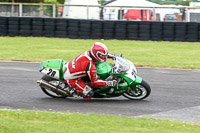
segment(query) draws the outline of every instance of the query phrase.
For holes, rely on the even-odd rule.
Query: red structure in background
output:
[[[128,9],[124,16],[125,19],[130,20],[138,20],[147,21],[147,12],[148,11],[149,17],[149,19],[148,20],[151,21],[151,10],[140,10],[134,9]]]
[[[62,17],[63,13],[63,11],[64,7],[58,7],[58,17]]]

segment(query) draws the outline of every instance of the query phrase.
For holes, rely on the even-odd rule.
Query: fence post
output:
[[[156,21],[156,17],[155,6],[153,9],[153,21]]]
[[[53,7],[53,18],[57,17],[56,16],[56,5],[54,3],[52,7]]]
[[[43,11],[43,6],[41,2],[39,6],[40,6],[39,10],[40,8],[39,13],[39,17],[42,17],[43,16],[43,12],[42,9]]]
[[[87,19],[89,19],[89,6],[87,4]]]
[[[14,16],[14,3],[12,1],[11,10],[11,16]]]
[[[122,7],[120,7],[120,20],[122,20]]]
[[[23,13],[22,15],[23,12],[23,8],[22,10],[23,7],[21,6],[23,6],[21,2],[19,5],[19,16],[22,17]]]
[[[186,9],[185,7],[185,21],[188,22],[190,21],[190,14],[187,7]]]
[[[146,9],[146,13],[147,21],[149,21],[149,11],[150,10]]]

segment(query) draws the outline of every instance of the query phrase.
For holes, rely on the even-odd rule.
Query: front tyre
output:
[[[141,100],[146,98],[150,95],[151,91],[151,89],[149,85],[146,81],[142,80],[142,82],[143,83],[139,84],[136,85],[137,93],[133,90],[126,90],[128,91],[124,93],[123,96],[129,99],[134,100]]]
[[[64,98],[68,96],[59,95],[45,88],[41,87],[42,91],[47,95],[54,98]],[[42,78],[42,80],[44,80],[51,84],[55,86],[57,86],[59,82],[59,80],[57,80],[46,75],[45,74]]]

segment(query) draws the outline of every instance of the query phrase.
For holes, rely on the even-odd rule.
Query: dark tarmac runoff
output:
[[[0,100],[0,109],[22,109],[31,110],[54,111],[76,113],[90,113],[111,115],[132,117],[136,117],[153,118],[175,120],[185,122],[191,122],[200,123],[200,70],[180,69],[149,68],[144,68],[138,67],[138,76],[142,77],[146,81],[151,85],[152,91],[149,97],[144,100],[138,101],[128,99],[122,96],[121,97],[102,99],[95,99],[87,100],[70,98],[58,99],[52,98],[44,94],[36,82],[39,79],[43,76],[38,70],[39,68],[39,63],[29,62],[18,62],[0,61],[0,89],[1,93]]]

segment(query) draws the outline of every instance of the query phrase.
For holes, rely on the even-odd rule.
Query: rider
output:
[[[66,64],[66,70],[64,74],[64,78],[66,82],[70,87],[75,89],[76,90],[76,94],[80,95],[84,97],[91,97],[93,94],[92,88],[85,83],[82,79],[84,77],[88,75],[92,85],[95,86],[103,87],[108,86],[114,86],[118,83],[117,82],[116,80],[108,81],[106,81],[98,79],[98,76],[96,70],[95,63],[96,61],[105,62],[107,59],[107,57],[112,57],[112,55],[108,53],[108,49],[107,48],[104,44],[99,42],[95,42],[90,50],[83,53],[78,56],[77,57]]]

